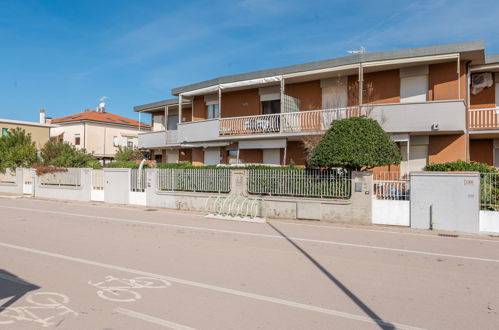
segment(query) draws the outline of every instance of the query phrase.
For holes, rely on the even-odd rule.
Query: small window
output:
[[[8,134],[8,128],[2,128],[2,136],[7,136]]]
[[[134,143],[133,138],[127,138],[127,147],[132,148],[134,147]]]
[[[113,145],[114,147],[118,147],[120,146],[119,139],[116,135],[114,138],[113,136]]]
[[[76,134],[75,136],[75,140],[74,144],[76,145],[80,145],[80,134]]]
[[[221,118],[220,117],[220,109],[219,104],[210,104],[208,105],[207,106],[207,119]]]
[[[276,114],[281,112],[280,105],[280,100],[272,100],[270,101],[262,101],[263,114]]]

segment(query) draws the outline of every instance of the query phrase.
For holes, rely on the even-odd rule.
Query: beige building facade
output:
[[[1,136],[5,136],[9,134],[9,132],[17,128],[25,130],[25,132],[30,134],[33,141],[34,141],[38,150],[50,139],[50,129],[54,127],[53,125],[33,122],[12,120],[4,119],[0,119],[0,132]]]

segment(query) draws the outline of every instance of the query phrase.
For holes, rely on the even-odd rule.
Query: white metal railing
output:
[[[257,134],[301,132],[314,131],[323,131],[328,129],[333,121],[336,120],[359,116],[361,112],[360,107],[349,107],[347,108],[342,108],[304,111],[285,113],[263,115],[236,117],[220,119],[220,135],[234,135]]]
[[[277,196],[311,197],[318,198],[349,198],[351,195],[351,172],[340,169],[327,170],[297,169],[249,169],[248,174],[247,188],[250,194]]]
[[[0,185],[15,185],[16,183],[16,170],[6,169],[4,173],[0,172]]]
[[[38,177],[38,181],[40,185],[49,186],[58,186],[75,187],[79,187],[81,184],[81,168],[68,168],[63,171],[52,172],[43,174]]]
[[[92,187],[93,190],[103,190],[104,188],[104,173],[102,169],[93,169],[92,171],[92,175],[91,179]]]
[[[488,108],[484,109],[468,109],[468,121],[469,129],[499,129],[499,119],[498,121],[499,108]]]
[[[131,169],[130,174],[130,190],[134,192],[144,192],[146,187],[146,174],[144,170],[135,169]]]
[[[499,211],[499,173],[481,173],[480,188],[480,205],[482,210],[486,210]]]
[[[165,191],[182,191],[205,192],[228,193],[231,189],[231,170],[226,168],[201,168],[197,169],[157,169],[157,184],[158,190]]]
[[[373,172],[373,198],[380,200],[410,200],[410,183],[408,175],[404,175],[399,172]]]

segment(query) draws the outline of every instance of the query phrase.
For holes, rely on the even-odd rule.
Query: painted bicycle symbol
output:
[[[32,305],[17,307],[0,308],[0,325],[5,325],[14,323],[17,321],[22,321],[33,322],[42,327],[47,327],[56,325],[59,316],[67,315],[78,316],[78,313],[66,306],[69,302],[69,298],[67,296],[53,292],[37,292],[27,296],[25,301]]]
[[[152,277],[139,277],[128,279],[124,279],[111,276],[106,276],[104,281],[96,282],[88,281],[89,284],[98,288],[97,294],[100,298],[117,302],[133,302],[142,298],[139,292],[135,291],[135,289],[162,289],[171,286],[171,283],[166,280]]]

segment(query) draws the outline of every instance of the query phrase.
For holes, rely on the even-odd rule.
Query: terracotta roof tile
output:
[[[53,124],[61,123],[65,123],[85,120],[101,122],[110,123],[129,126],[138,126],[139,122],[135,120],[114,114],[105,112],[99,112],[91,110],[76,114],[62,117],[51,120]],[[150,128],[150,125],[141,123],[141,127]]]

